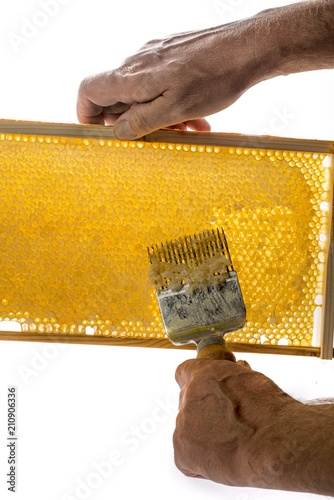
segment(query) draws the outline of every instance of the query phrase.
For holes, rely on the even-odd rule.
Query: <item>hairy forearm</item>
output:
[[[254,445],[257,449],[257,458],[252,464],[248,464],[253,474],[252,479],[254,486],[312,493],[334,496],[334,434],[333,430],[334,416],[334,406],[330,404],[317,405],[313,406],[297,404],[291,406],[286,414],[273,423],[275,427],[274,431],[267,432],[263,430],[260,435],[254,436]]]
[[[306,71],[334,68],[334,0],[310,0],[275,9],[265,11],[254,17],[254,52],[261,56],[261,52],[269,52],[272,57],[270,71],[274,71],[273,77],[279,74],[284,75]]]

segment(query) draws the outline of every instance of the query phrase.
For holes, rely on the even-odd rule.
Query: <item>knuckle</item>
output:
[[[122,74],[124,74],[128,71],[131,71],[134,65],[134,61],[137,57],[133,55],[131,55],[123,60],[122,64],[117,68],[117,71]]]
[[[147,49],[152,49],[152,48],[160,45],[161,41],[161,39],[157,39],[159,38],[150,40],[143,45],[139,52],[140,52]]]
[[[187,385],[183,388],[183,392],[182,396],[184,402],[187,402],[199,396],[199,394],[203,392],[203,379],[199,378],[200,379],[196,379],[192,376]]]
[[[117,79],[122,82],[122,87],[126,89],[127,96],[131,96],[133,102],[147,102],[153,99],[157,96],[157,88],[160,86],[156,82],[151,72],[147,70],[138,64],[134,65],[133,64],[119,68],[117,71]]]
[[[117,71],[121,77],[130,77],[136,74],[142,70],[143,66],[143,59],[144,58],[139,55],[135,55],[129,57],[125,59],[121,65],[117,70]]]
[[[85,95],[87,87],[88,87],[91,81],[91,77],[89,76],[90,77],[86,77],[80,82],[79,89],[79,95]]]
[[[80,84],[79,89],[79,94],[81,97],[85,97],[104,106],[106,105],[113,104],[109,100],[110,87],[112,82],[113,75],[113,71],[110,71],[89,76],[83,79]]]
[[[179,385],[180,386],[183,377],[184,371],[184,369],[182,365],[179,365],[176,369],[175,374],[175,378],[177,382]]]

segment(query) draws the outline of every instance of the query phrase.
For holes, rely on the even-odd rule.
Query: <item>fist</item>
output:
[[[281,427],[278,423],[280,418],[288,415],[290,407],[301,404],[284,392],[271,380],[262,374],[252,370],[246,362],[237,362],[201,359],[187,361],[180,365],[176,372],[176,379],[181,389],[178,415],[173,439],[176,465],[186,476],[204,478],[228,485],[239,486],[268,487],[268,477],[263,478],[264,460],[270,465],[271,460],[275,460],[275,447],[279,447]]]

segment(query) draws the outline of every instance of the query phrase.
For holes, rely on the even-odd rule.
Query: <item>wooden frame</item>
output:
[[[41,342],[56,343],[82,344],[91,345],[114,346],[145,347],[176,349],[190,350],[194,351],[196,348],[195,344],[188,344],[176,347],[168,339],[151,339],[153,340],[139,339],[135,340],[131,339],[120,339],[116,340],[112,338],[108,337],[89,335],[76,335],[42,334],[20,332],[0,331],[0,340],[15,341]],[[228,343],[228,346],[235,352],[274,354],[289,355],[300,355],[314,357],[321,357],[321,347],[301,347],[275,346],[254,344],[232,343]],[[334,349],[332,349],[332,357],[334,357]]]
[[[226,146],[257,149],[261,148],[334,154],[334,141],[320,141],[259,136],[250,136],[234,134],[204,133],[161,130],[144,136],[140,141],[217,146]],[[327,264],[327,275],[325,303],[323,307],[323,330],[321,340],[321,347],[296,347],[233,343],[229,346],[236,352],[256,352],[314,356],[330,360],[334,355],[333,343],[334,321],[334,295],[334,230],[329,223],[328,236],[331,240]],[[112,127],[92,125],[61,124],[0,120],[0,134],[21,134],[103,139],[116,140]],[[174,346],[166,339],[147,340],[143,339],[115,339],[108,337],[84,335],[77,335],[41,334],[22,332],[0,331],[0,340],[71,343],[107,345],[120,345],[170,348]],[[191,350],[195,349],[195,344],[182,346],[182,348]],[[334,160],[331,169],[331,181],[333,185],[333,178]],[[332,205],[333,200],[329,200]]]
[[[334,152],[334,141],[324,141],[263,136],[256,136],[237,134],[202,132],[185,132],[173,130],[159,130],[141,138],[140,141],[151,142],[158,142],[215,146],[225,146],[245,148],[247,147],[256,149],[260,148],[284,150],[299,151],[305,151],[330,154]],[[112,126],[66,124],[47,123],[0,120],[0,133],[24,134],[35,135],[103,139],[116,140]]]

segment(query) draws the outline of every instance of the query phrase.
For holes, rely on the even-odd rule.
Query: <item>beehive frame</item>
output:
[[[258,230],[263,232],[263,227],[267,227],[267,221],[263,219],[263,213],[269,219],[282,217],[278,224],[283,226],[277,231],[291,243],[293,249],[293,237],[299,238],[301,234],[306,238],[315,235],[312,241],[318,254],[311,252],[315,262],[310,261],[310,255],[303,269],[307,271],[307,265],[311,266],[309,274],[304,276],[296,274],[293,281],[300,279],[300,285],[303,289],[303,296],[297,294],[298,287],[292,288],[292,295],[297,296],[291,308],[296,308],[295,319],[287,312],[286,317],[280,318],[279,328],[275,328],[275,310],[271,314],[271,320],[274,324],[268,322],[265,318],[274,298],[268,299],[271,304],[265,306],[254,298],[254,289],[252,297],[246,288],[246,298],[249,302],[250,310],[250,320],[246,330],[238,337],[227,339],[234,351],[268,352],[290,354],[298,354],[331,358],[333,354],[333,332],[334,314],[330,306],[333,302],[334,267],[333,262],[333,232],[331,228],[331,211],[320,210],[320,204],[324,202],[331,207],[333,203],[333,162],[329,161],[330,156],[326,160],[328,164],[324,171],[321,160],[334,152],[334,143],[330,141],[317,141],[222,134],[181,132],[171,131],[159,131],[151,134],[140,140],[123,143],[115,139],[112,127],[88,126],[4,121],[0,123],[0,140],[2,171],[1,181],[5,194],[2,206],[2,212],[13,210],[14,205],[13,218],[17,228],[12,227],[10,218],[3,216],[8,224],[2,223],[1,233],[10,241],[20,244],[18,237],[24,233],[25,226],[20,226],[20,220],[33,220],[35,225],[42,220],[42,228],[38,228],[39,233],[28,230],[28,237],[36,238],[48,238],[52,232],[52,228],[57,229],[57,221],[52,219],[52,214],[43,220],[43,212],[36,218],[39,209],[52,211],[50,203],[60,203],[56,192],[65,193],[69,184],[71,189],[76,186],[79,190],[83,185],[75,177],[78,173],[87,177],[89,187],[89,178],[93,170],[101,168],[101,161],[108,169],[108,157],[113,155],[113,163],[119,165],[123,164],[124,182],[135,179],[129,170],[134,160],[140,163],[142,155],[146,163],[148,158],[152,165],[152,180],[147,180],[151,175],[151,171],[144,165],[143,170],[145,179],[139,179],[139,190],[140,183],[159,194],[149,198],[153,215],[158,204],[165,203],[160,197],[160,186],[156,189],[156,185],[159,181],[159,177],[154,177],[153,173],[163,164],[166,169],[166,177],[170,176],[172,183],[168,186],[175,184],[175,192],[178,192],[180,182],[187,184],[179,193],[186,198],[187,192],[195,189],[196,198],[201,196],[205,191],[207,199],[205,206],[211,208],[204,215],[199,223],[205,228],[222,224],[226,230],[226,225],[231,228],[227,233],[230,245],[230,234],[234,235],[234,240],[237,240],[236,235],[249,235],[244,226],[255,220],[251,228],[256,233],[259,245],[260,253],[262,248],[263,252],[257,260],[251,259],[252,266],[265,261],[265,253],[275,255],[278,247],[270,247],[270,235],[258,234]],[[23,297],[22,305],[18,305],[20,294],[11,293],[6,287],[13,287],[15,282],[20,287],[20,277],[16,269],[14,269],[3,259],[3,282],[0,278],[1,305],[0,316],[2,320],[13,320],[20,322],[24,331],[20,332],[14,332],[4,331],[0,332],[0,339],[7,340],[20,340],[98,344],[105,345],[130,345],[156,347],[174,347],[161,332],[161,327],[154,304],[147,302],[155,315],[151,323],[153,327],[145,329],[137,317],[132,321],[124,321],[125,326],[115,324],[109,327],[110,322],[105,313],[92,319],[92,315],[75,323],[71,315],[65,318],[62,324],[58,319],[44,313],[33,313],[34,306],[27,295],[27,306]],[[259,171],[266,175],[270,175],[272,165],[277,167],[290,165],[292,174],[288,171],[284,180],[285,170],[282,170],[283,174],[282,185],[277,188],[279,192],[275,193],[275,199],[267,203],[262,200],[261,210],[264,212],[258,216],[259,209],[252,205],[251,198],[244,195],[248,188],[251,194],[253,187],[240,181],[243,191],[243,206],[231,206],[231,200],[223,204],[217,203],[216,191],[221,197],[219,189],[215,187],[215,182],[221,178],[223,172],[227,173],[232,176],[230,180],[235,190],[239,189],[235,168],[240,169],[242,179],[246,180],[245,174],[248,164],[254,168],[262,164]],[[309,222],[312,232],[307,236],[304,226],[300,231],[294,228],[292,220],[287,209],[289,202],[286,198],[292,191],[283,187],[290,182],[297,190],[299,182],[304,197],[304,186],[308,193],[305,197],[314,195],[313,206],[310,205]],[[158,226],[162,224],[161,219],[157,227],[152,226],[151,230],[145,234],[146,244],[159,242],[160,238],[180,236],[188,230],[187,222],[181,222],[182,218],[181,204],[178,200],[173,204],[173,198],[169,196],[169,202],[163,207],[165,211],[173,213],[173,205],[178,205],[178,212],[174,212],[172,221],[175,225],[180,218],[180,227],[178,232],[170,227],[165,229]],[[316,346],[310,344],[310,326],[313,319],[313,309],[304,304],[298,307],[298,300],[307,299],[313,301],[315,294],[322,297],[322,304],[321,337],[318,341]],[[57,184],[54,195],[49,193],[47,203],[37,195],[37,189],[31,176],[34,171],[31,167],[30,151],[34,156],[36,175],[40,176],[41,188],[43,188],[43,168],[45,167],[45,178],[50,170]],[[89,196],[95,207],[102,209],[95,214],[100,215],[108,204],[110,209],[112,195],[110,191],[116,178],[109,182],[110,174],[117,170],[112,164],[106,173],[101,170],[101,178],[105,181],[104,191],[111,194],[110,199],[101,198],[96,190]],[[25,197],[28,191],[39,200],[39,204],[33,205],[34,219],[24,219],[23,211],[29,210],[30,201]],[[206,165],[208,165],[208,175],[211,179],[205,179],[205,187],[199,188],[196,180],[192,179],[193,171],[199,176],[206,172]],[[238,263],[238,247],[241,255],[246,252],[242,245],[235,248],[232,254],[234,264]],[[90,164],[91,170],[81,168],[93,150],[92,160],[96,162],[95,166]],[[243,213],[245,217],[245,224],[241,223],[241,229],[232,225],[238,218]],[[274,288],[275,273],[282,272],[278,267],[273,273],[273,280],[267,278],[267,287]],[[112,261],[108,261],[108,256],[100,254],[99,257],[106,270]],[[261,322],[256,320],[256,314],[251,309],[259,309],[259,303],[263,311]],[[291,345],[287,346],[277,345],[277,339],[284,338],[284,333]],[[182,175],[172,162],[178,161],[178,156],[185,171]],[[235,164],[231,172],[220,170],[220,163],[226,165]],[[124,248],[125,252],[131,253],[131,239],[127,239]],[[93,326],[95,335],[83,334],[89,325]],[[21,163],[23,166],[22,183],[18,183]],[[134,219],[129,220],[125,218],[124,226],[134,224]],[[294,273],[295,267],[287,261],[290,266],[289,276]],[[22,256],[27,250],[27,241],[23,237],[24,249]],[[142,287],[140,291],[141,295],[151,293]],[[194,215],[192,211],[188,222],[194,223]],[[97,181],[97,176],[92,176],[92,187]],[[88,301],[86,295],[81,295],[81,301]],[[20,189],[24,189],[21,198],[17,193]],[[7,252],[11,252],[14,247],[9,245]],[[276,307],[278,316],[284,314]],[[79,170],[75,170],[77,163],[81,165]],[[262,280],[264,276],[259,269],[259,274]],[[261,283],[259,283],[256,290],[261,290]],[[122,186],[122,174],[118,179]],[[196,348],[193,344],[184,348]],[[320,262],[317,255],[321,253],[322,257]],[[165,174],[160,168],[160,177]],[[287,227],[294,236],[290,237]],[[57,245],[51,250],[56,253]],[[78,213],[78,220],[84,221]],[[79,274],[78,262],[74,262],[77,268]],[[305,323],[305,329],[298,328]],[[142,167],[138,165],[139,175]],[[248,343],[243,342],[242,339],[248,339]],[[227,194],[231,198],[233,191]],[[143,212],[147,209],[141,205]],[[293,335],[294,330],[300,334]],[[50,234],[46,234],[45,226]],[[31,312],[26,310],[31,306]],[[265,344],[261,341],[265,337]],[[199,170],[198,163],[202,165]],[[193,170],[186,171],[188,167]],[[207,184],[211,190],[207,190]],[[228,213],[232,207],[232,213]],[[65,227],[69,222],[65,221]],[[21,283],[25,282],[21,277]],[[119,294],[118,300],[122,300]],[[266,300],[265,294],[262,300]],[[266,285],[262,284],[263,290]],[[142,336],[140,329],[144,332]],[[154,328],[158,333],[153,332]],[[203,212],[208,209],[203,208]],[[198,229],[194,227],[194,232]],[[322,270],[318,272],[320,266]]]

